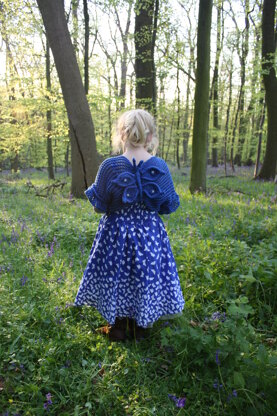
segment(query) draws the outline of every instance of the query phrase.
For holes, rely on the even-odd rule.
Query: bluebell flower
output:
[[[51,393],[47,393],[49,394],[46,394],[46,398],[49,403],[50,401],[52,405],[52,399],[51,401],[52,396]]]
[[[168,397],[175,402],[176,406],[176,407],[181,408],[183,408],[185,405],[186,401],[186,397],[182,397],[178,398],[174,395],[170,394],[168,394]]]
[[[185,405],[186,401],[186,397],[182,397],[180,398],[179,398],[176,404],[177,407],[179,408],[183,408]]]
[[[224,322],[226,319],[226,314],[225,312],[221,313],[218,311],[216,312],[214,312],[211,317],[211,320],[215,321],[216,320],[221,320],[219,321]]]
[[[49,405],[50,407],[53,403],[52,401],[52,397],[51,393],[47,393],[46,396],[47,402],[45,402],[43,406],[45,410],[49,410]]]
[[[216,380],[213,385],[214,388],[216,389],[220,389],[224,386],[223,385],[218,383],[218,380]]]
[[[175,402],[176,402],[177,398],[175,395],[169,394],[168,393],[168,397]]]
[[[28,278],[27,277],[23,275],[20,281],[21,281],[21,285],[24,286],[28,280]]]
[[[48,252],[48,257],[52,257],[52,256],[54,253],[54,242],[52,242],[50,248],[50,250]]]
[[[220,350],[218,350],[220,349],[216,350],[216,356],[215,360],[217,365],[220,366],[220,362],[219,357]]]

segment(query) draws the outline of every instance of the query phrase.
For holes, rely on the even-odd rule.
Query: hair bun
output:
[[[113,146],[116,153],[125,147],[126,143],[128,143],[136,147],[143,145],[145,147],[150,148],[152,147],[154,152],[158,146],[158,140],[155,133],[155,124],[154,119],[151,114],[144,110],[140,109],[132,110],[123,113],[118,120],[116,127],[116,131],[112,138]],[[151,139],[148,143],[148,138],[150,134],[152,135]]]

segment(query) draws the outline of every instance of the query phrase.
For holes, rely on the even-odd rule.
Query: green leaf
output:
[[[236,387],[240,387],[244,388],[245,386],[245,382],[244,378],[242,374],[238,372],[234,372],[234,383]]]
[[[253,314],[254,312],[253,308],[249,305],[241,304],[242,305],[237,305],[234,303],[230,305],[227,310],[230,315],[238,317],[238,316],[247,317],[249,313],[250,314]]]
[[[250,275],[240,275],[240,277],[239,275],[240,279],[244,280],[250,283],[251,283],[257,282],[257,280],[254,276]]]

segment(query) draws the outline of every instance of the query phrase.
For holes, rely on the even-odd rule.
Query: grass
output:
[[[277,324],[277,227],[276,190],[273,183],[252,181],[250,169],[242,169],[233,177],[224,178],[220,169],[209,171],[207,195],[190,195],[188,188],[188,175],[182,176],[175,170],[172,175],[181,198],[181,206],[175,214],[163,217],[173,249],[186,302],[183,316],[172,322],[158,322],[154,325],[151,338],[142,342],[111,343],[96,332],[96,328],[106,323],[96,310],[89,308],[76,308],[72,306],[88,256],[100,217],[93,212],[88,201],[70,199],[68,185],[61,194],[45,198],[36,197],[25,185],[28,177],[36,186],[48,183],[45,173],[3,175],[0,184],[0,238],[1,242],[0,261],[0,415],[108,415],[156,415],[160,416],[177,415],[243,415],[276,416],[277,366],[276,340]]]

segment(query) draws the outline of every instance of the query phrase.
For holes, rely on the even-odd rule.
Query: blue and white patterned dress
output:
[[[138,325],[142,327],[150,326],[161,317],[178,315],[184,307],[184,301],[176,266],[166,231],[159,214],[174,212],[179,205],[179,198],[175,191],[171,176],[166,163],[158,157],[154,157],[138,164],[133,159],[133,164],[123,156],[117,156],[105,160],[100,167],[94,184],[85,192],[92,205],[106,213],[102,216],[90,253],[89,258],[75,301],[75,305],[89,305],[95,307],[110,324],[114,324],[116,317],[129,317],[135,319]]]

